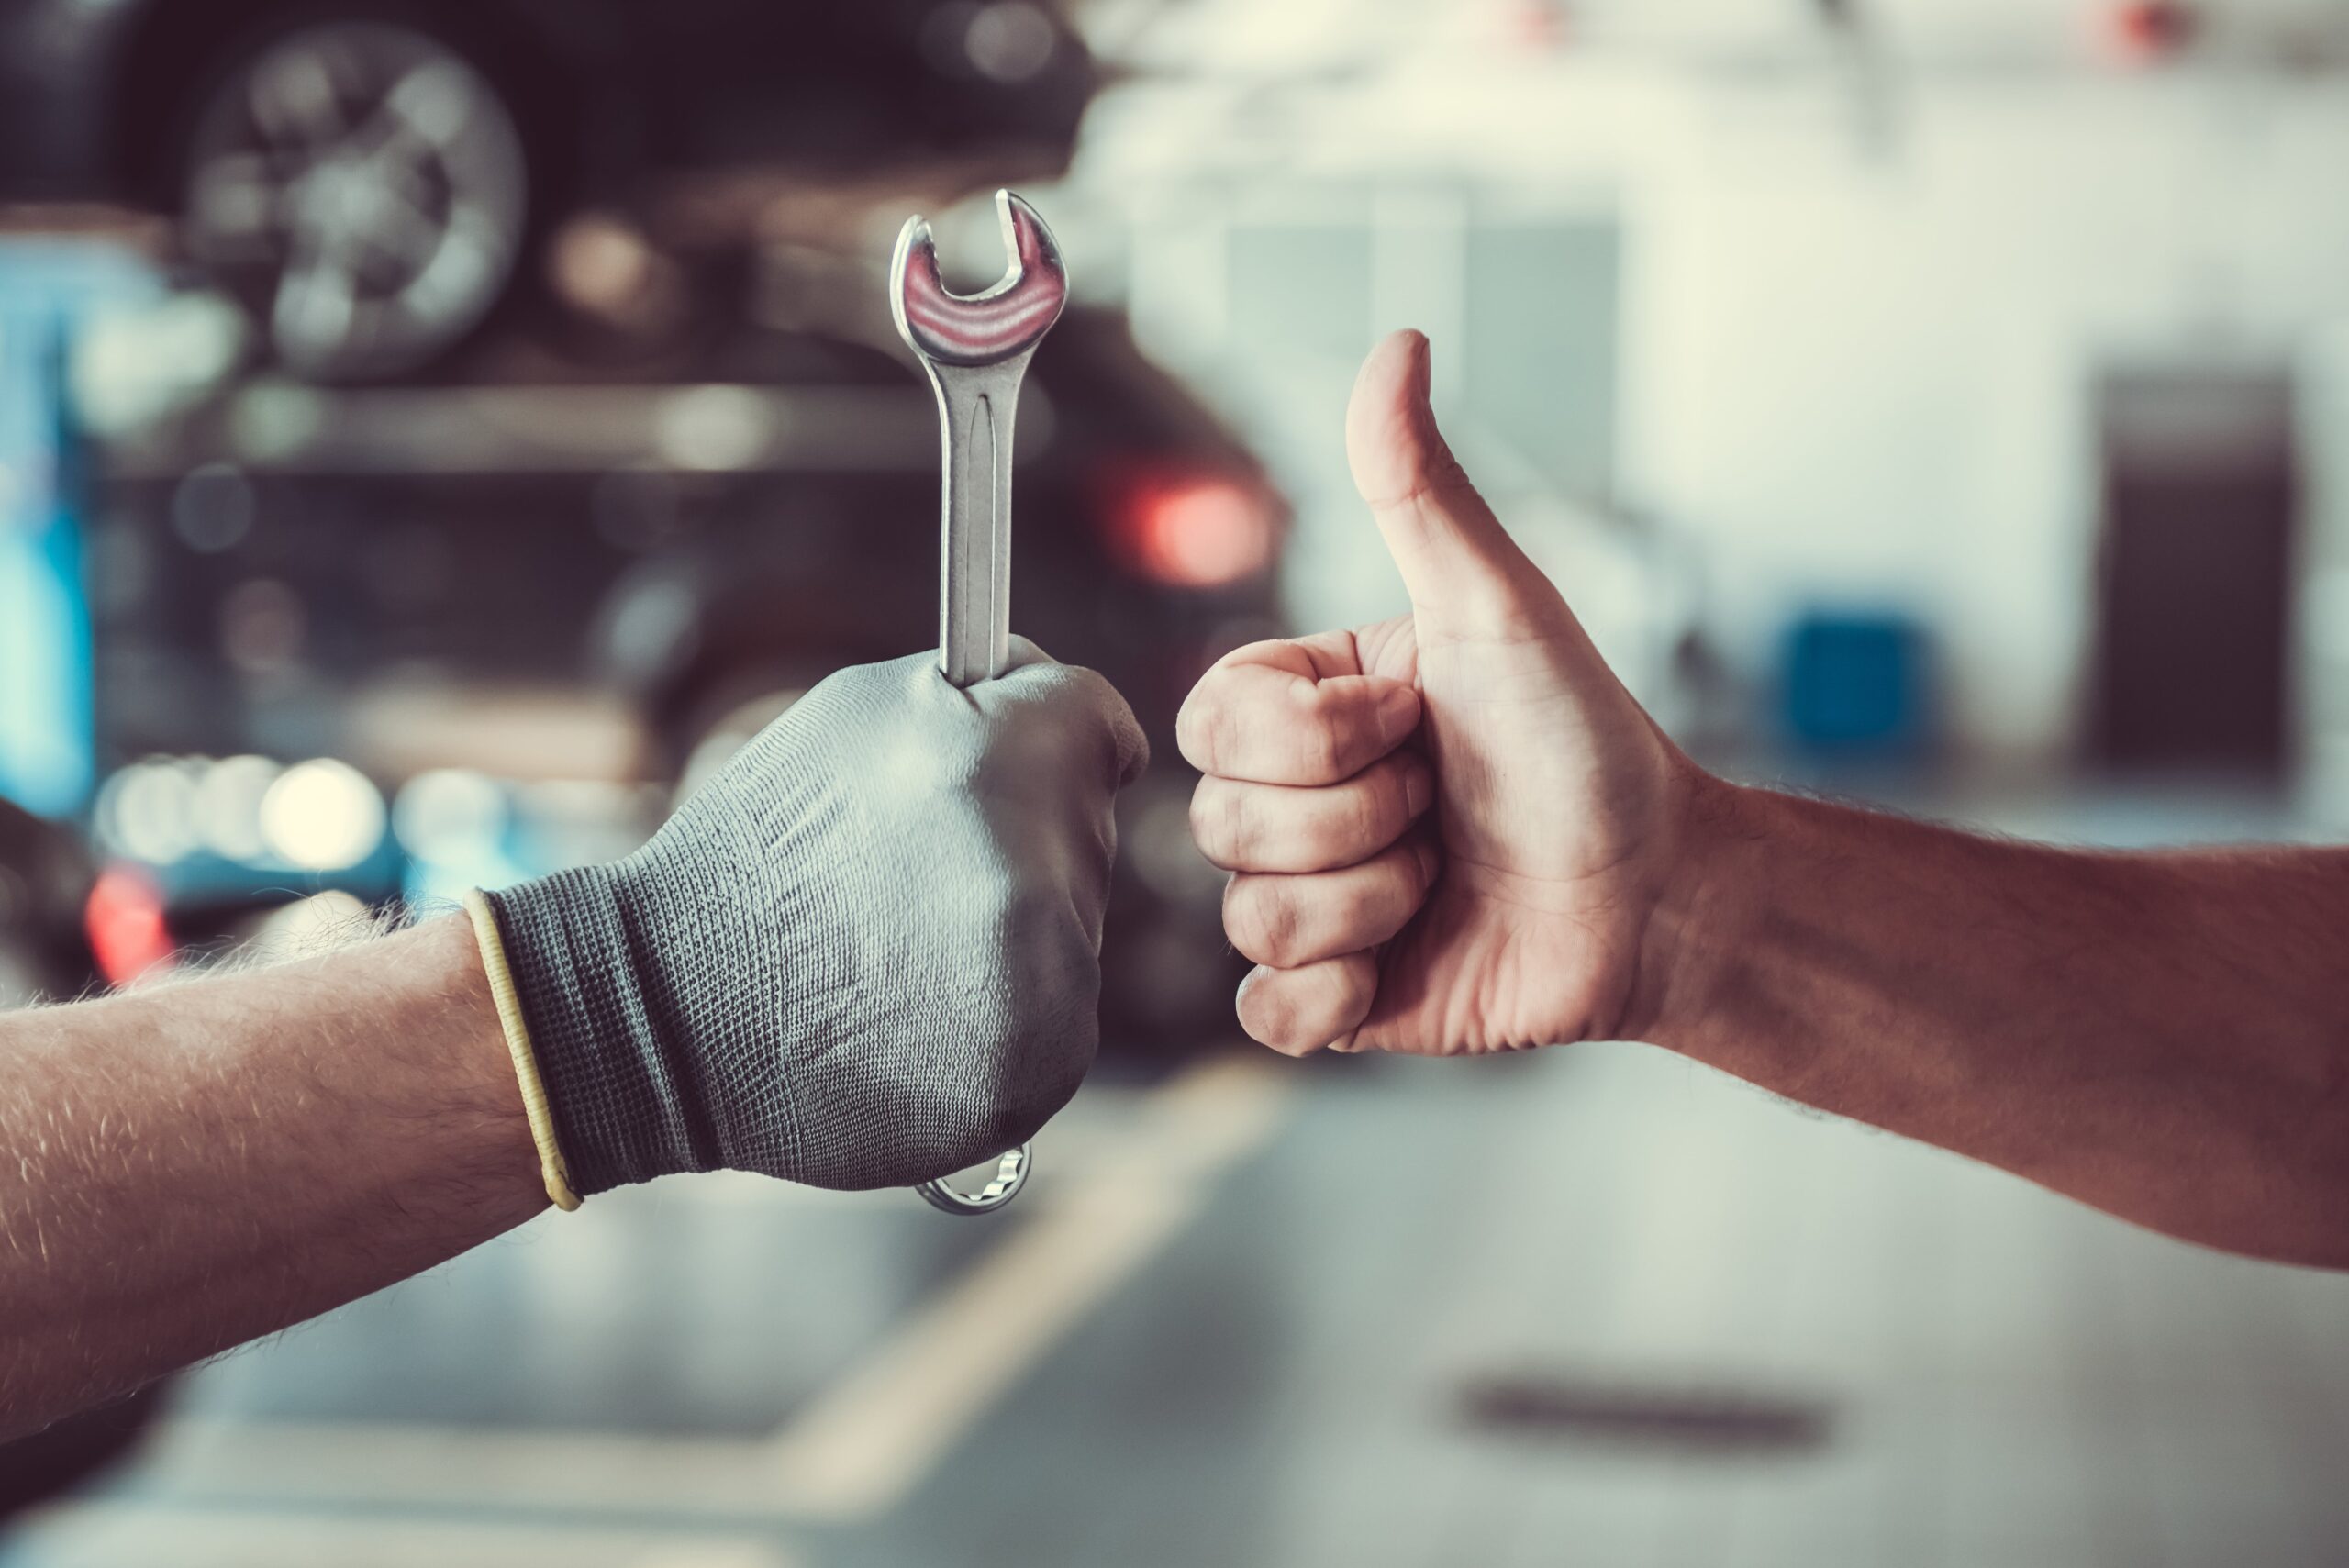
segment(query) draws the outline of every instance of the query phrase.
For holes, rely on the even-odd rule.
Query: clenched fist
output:
[[[1184,755],[1204,773],[1193,806],[1194,835],[1209,860],[1232,873],[1223,912],[1230,939],[1257,966],[1239,993],[1240,1018],[1257,1040],[1295,1054],[1324,1047],[1447,1054],[1517,1049],[1629,1033],[1643,1006],[1642,955],[1658,929],[1689,812],[1706,779],[1654,726],[1601,660],[1557,589],[1519,550],[1446,448],[1429,406],[1429,345],[1419,333],[1399,333],[1374,350],[1354,388],[1345,432],[1353,477],[1410,595],[1412,613],[1380,624],[1243,647],[1216,664],[1186,700],[1177,729]]]
[[[615,864],[568,871],[490,895],[573,1186],[583,1195],[673,1172],[735,1168],[836,1189],[909,1184],[947,1173],[1024,1141],[1075,1093],[1097,1042],[1098,951],[1115,847],[1114,797],[1145,765],[1148,746],[1123,699],[1096,673],[1055,663],[1017,638],[1013,670],[963,691],[949,684],[930,653],[841,671],[818,684],[694,795],[643,850]]]

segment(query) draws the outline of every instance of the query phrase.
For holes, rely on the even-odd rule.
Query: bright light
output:
[[[1000,0],[979,9],[970,22],[963,40],[969,61],[980,73],[999,83],[1017,84],[1033,78],[1049,64],[1056,44],[1054,25],[1038,6],[1024,0]]]
[[[495,853],[506,828],[507,815],[505,795],[492,781],[475,771],[440,768],[419,773],[400,789],[393,808],[393,829],[403,846],[418,859],[439,862],[464,862]]]
[[[152,758],[124,768],[107,781],[97,802],[96,821],[101,837],[111,846],[128,857],[158,866],[184,859],[198,846],[195,828],[196,787],[193,768],[167,758]]]
[[[195,831],[205,848],[226,859],[246,862],[260,861],[267,848],[261,824],[262,805],[282,771],[277,763],[261,756],[242,755],[223,760],[205,770],[195,785],[193,804]]]
[[[1275,520],[1263,495],[1232,481],[1209,480],[1145,488],[1135,494],[1126,522],[1125,550],[1134,566],[1154,579],[1175,586],[1208,588],[1228,585],[1258,573],[1271,564],[1275,543]]]
[[[662,402],[657,418],[656,442],[663,457],[680,468],[718,471],[744,469],[757,462],[776,435],[774,416],[766,399],[752,387],[708,384],[671,394]]]
[[[384,835],[385,813],[381,795],[365,777],[343,762],[319,758],[291,767],[270,786],[261,805],[260,821],[262,837],[271,850],[294,866],[313,871],[339,870],[359,863],[376,849]]]
[[[110,984],[125,986],[151,971],[171,966],[175,950],[165,922],[161,895],[150,877],[135,867],[117,864],[99,875],[87,899],[84,913],[85,931],[101,972]]]

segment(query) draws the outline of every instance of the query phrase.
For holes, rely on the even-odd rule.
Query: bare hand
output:
[[[1242,983],[1238,1012],[1252,1037],[1292,1054],[1324,1047],[1454,1055],[1612,1036],[1631,1024],[1653,917],[1673,878],[1685,816],[1704,777],[1657,729],[1602,661],[1556,588],[1516,546],[1445,447],[1428,404],[1428,342],[1415,332],[1381,342],[1362,369],[1346,420],[1351,468],[1411,596],[1412,614],[1372,626],[1243,647],[1219,662],[1187,698],[1177,728],[1184,755],[1204,773],[1192,809],[1195,836],[1208,859],[1233,873],[1223,908],[1229,937],[1259,967]]]

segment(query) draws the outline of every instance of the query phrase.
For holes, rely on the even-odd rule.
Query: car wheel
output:
[[[249,308],[274,360],[299,375],[321,381],[365,381],[413,371],[451,350],[484,321],[517,280],[530,229],[533,170],[519,118],[492,77],[451,42],[404,23],[356,18],[312,22],[275,35],[238,57],[214,78],[194,113],[182,166],[182,237],[187,254]]]

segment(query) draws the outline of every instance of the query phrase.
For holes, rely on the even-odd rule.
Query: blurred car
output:
[[[728,333],[685,384],[616,381],[327,391],[279,381],[249,384],[105,451],[95,477],[90,555],[102,755],[117,765],[95,806],[101,841],[151,878],[110,884],[134,940],[162,908],[181,940],[255,896],[340,888],[370,902],[529,873],[630,848],[675,796],[831,669],[935,646],[938,586],[939,435],[930,394],[889,331],[877,277],[847,294],[874,307],[869,334],[749,328]],[[1174,715],[1193,680],[1222,651],[1275,630],[1274,575],[1286,513],[1253,456],[1186,388],[1139,353],[1119,312],[1073,306],[1035,360],[1019,420],[1013,626],[1052,653],[1101,670],[1130,700],[1153,742],[1156,765],[1122,805],[1124,848],[1108,946],[1105,1026],[1121,1042],[1188,1043],[1226,1031],[1233,961],[1217,920],[1220,880],[1188,846],[1186,773],[1173,740]],[[135,970],[156,956],[131,940],[110,968]]]
[[[84,850],[71,833],[0,798],[0,1010],[76,996],[96,984],[96,972],[83,928],[83,908],[95,875]]]
[[[1052,10],[1021,0],[0,0],[0,203],[111,202],[173,217],[181,250],[248,306],[278,363],[313,379],[348,381],[398,375],[436,361],[475,331],[534,273],[539,248],[566,213],[607,204],[627,208],[677,180],[760,167],[828,175],[943,159],[1002,181],[1060,171],[1097,75],[1082,44]]]

